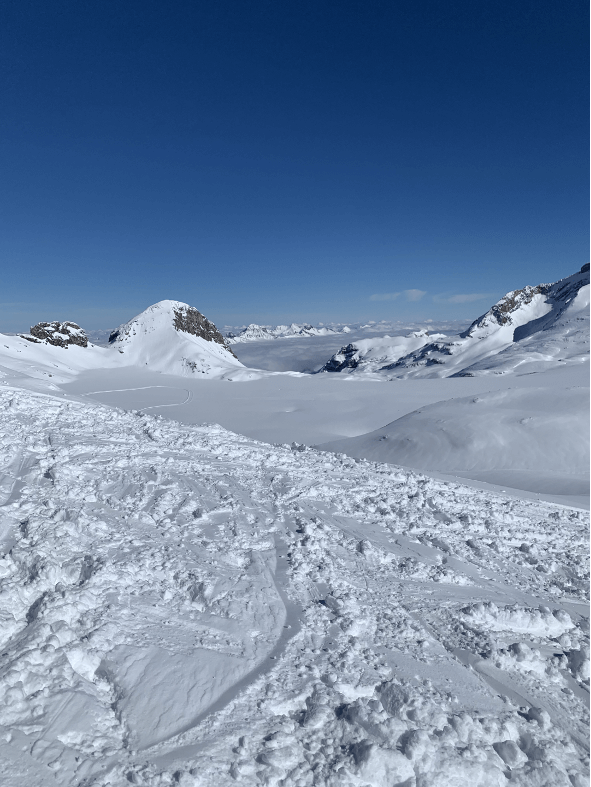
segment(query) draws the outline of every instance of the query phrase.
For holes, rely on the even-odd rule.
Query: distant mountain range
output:
[[[311,336],[324,336],[342,333],[348,333],[351,329],[347,326],[339,328],[334,328],[323,326],[316,327],[309,324],[299,324],[293,323],[290,325],[279,325],[274,327],[255,324],[250,324],[238,333],[229,332],[225,335],[230,344],[289,338]]]
[[[443,377],[532,372],[555,366],[580,362],[589,355],[589,264],[579,272],[552,284],[529,286],[508,293],[463,332],[451,337],[441,333],[430,334],[425,330],[414,331],[405,336],[383,336],[358,340],[343,347],[324,364],[320,371],[390,379],[416,377]],[[41,376],[68,375],[89,369],[137,366],[168,374],[235,379],[251,379],[260,373],[244,366],[233,353],[232,344],[306,337],[326,337],[350,332],[351,328],[291,324],[271,327],[252,324],[237,334],[224,335],[194,307],[178,301],[164,300],[150,307],[111,333],[105,346],[94,345],[82,328],[73,322],[44,322],[32,327],[29,334],[3,335],[0,344],[0,364],[10,369],[32,372]]]

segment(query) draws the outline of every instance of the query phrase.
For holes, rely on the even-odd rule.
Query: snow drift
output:
[[[552,494],[589,494],[589,388],[551,388],[541,387],[504,390],[448,400],[423,407],[371,433],[321,445],[322,449],[423,470],[458,474],[469,478]]]

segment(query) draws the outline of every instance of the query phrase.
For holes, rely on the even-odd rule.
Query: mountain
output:
[[[214,324],[193,307],[178,301],[165,300],[153,305],[111,333],[108,346],[100,347],[89,343],[85,333],[76,324],[69,322],[40,323],[32,328],[30,335],[3,336],[0,346],[0,366],[38,378],[55,377],[56,383],[84,370],[132,366],[147,367],[153,371],[184,376],[196,374],[219,378],[229,373],[240,373],[244,368]]]
[[[52,322],[42,322],[30,328],[30,335],[23,334],[19,334],[20,337],[34,343],[43,343],[54,346],[61,347],[67,347],[73,345],[84,347],[88,346],[88,335],[75,323],[67,321],[62,323],[58,321]]]
[[[126,365],[148,366],[153,370],[184,376],[195,374],[215,375],[233,368],[243,366],[233,353],[226,340],[216,327],[195,308],[178,301],[164,300],[150,307],[127,323],[120,326],[109,336],[109,348],[125,356]]]
[[[407,349],[399,336],[391,339],[366,340],[343,348],[325,364],[322,371],[341,372],[362,375],[368,372],[379,372],[388,379],[422,377],[469,376],[529,371],[533,372],[566,364],[581,362],[589,356],[589,267],[588,263],[579,272],[552,284],[540,284],[509,292],[463,332],[453,337],[436,336]],[[392,359],[382,364],[379,359],[388,357]]]
[[[237,334],[230,331],[226,336],[227,340],[230,344],[234,344],[248,342],[254,342],[284,338],[288,338],[312,336],[325,336],[350,332],[350,328],[347,325],[339,329],[331,328],[325,326],[315,327],[309,324],[300,324],[293,323],[290,325],[279,325],[274,327],[251,324]]]
[[[385,366],[394,362],[407,353],[417,350],[435,339],[445,339],[445,334],[430,335],[425,329],[411,333],[404,337],[390,337],[389,335],[379,338],[362,339],[348,345],[332,356],[320,371],[331,372],[345,372],[350,373],[354,371],[365,373],[371,373],[382,370]]]

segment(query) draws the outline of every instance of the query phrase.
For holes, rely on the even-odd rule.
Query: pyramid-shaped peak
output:
[[[221,346],[233,355],[226,339],[217,328],[214,323],[209,320],[197,309],[184,302],[166,299],[153,304],[138,315],[112,332],[109,338],[109,343],[130,341],[137,335],[153,333],[172,328],[177,332],[189,334],[209,342],[213,342]]]

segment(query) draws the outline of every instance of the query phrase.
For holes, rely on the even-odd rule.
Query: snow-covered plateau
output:
[[[403,338],[352,331],[358,355],[336,373],[307,374],[251,369],[233,355],[256,341],[232,344],[197,309],[176,301],[161,301],[111,333],[107,346],[95,346],[75,323],[39,323],[28,335],[0,336],[0,785],[8,787],[177,787],[232,785],[286,787],[577,787],[589,784],[589,733],[588,480],[588,271],[560,282],[513,292],[456,338],[412,330]],[[262,344],[285,347],[340,340],[324,334]]]

